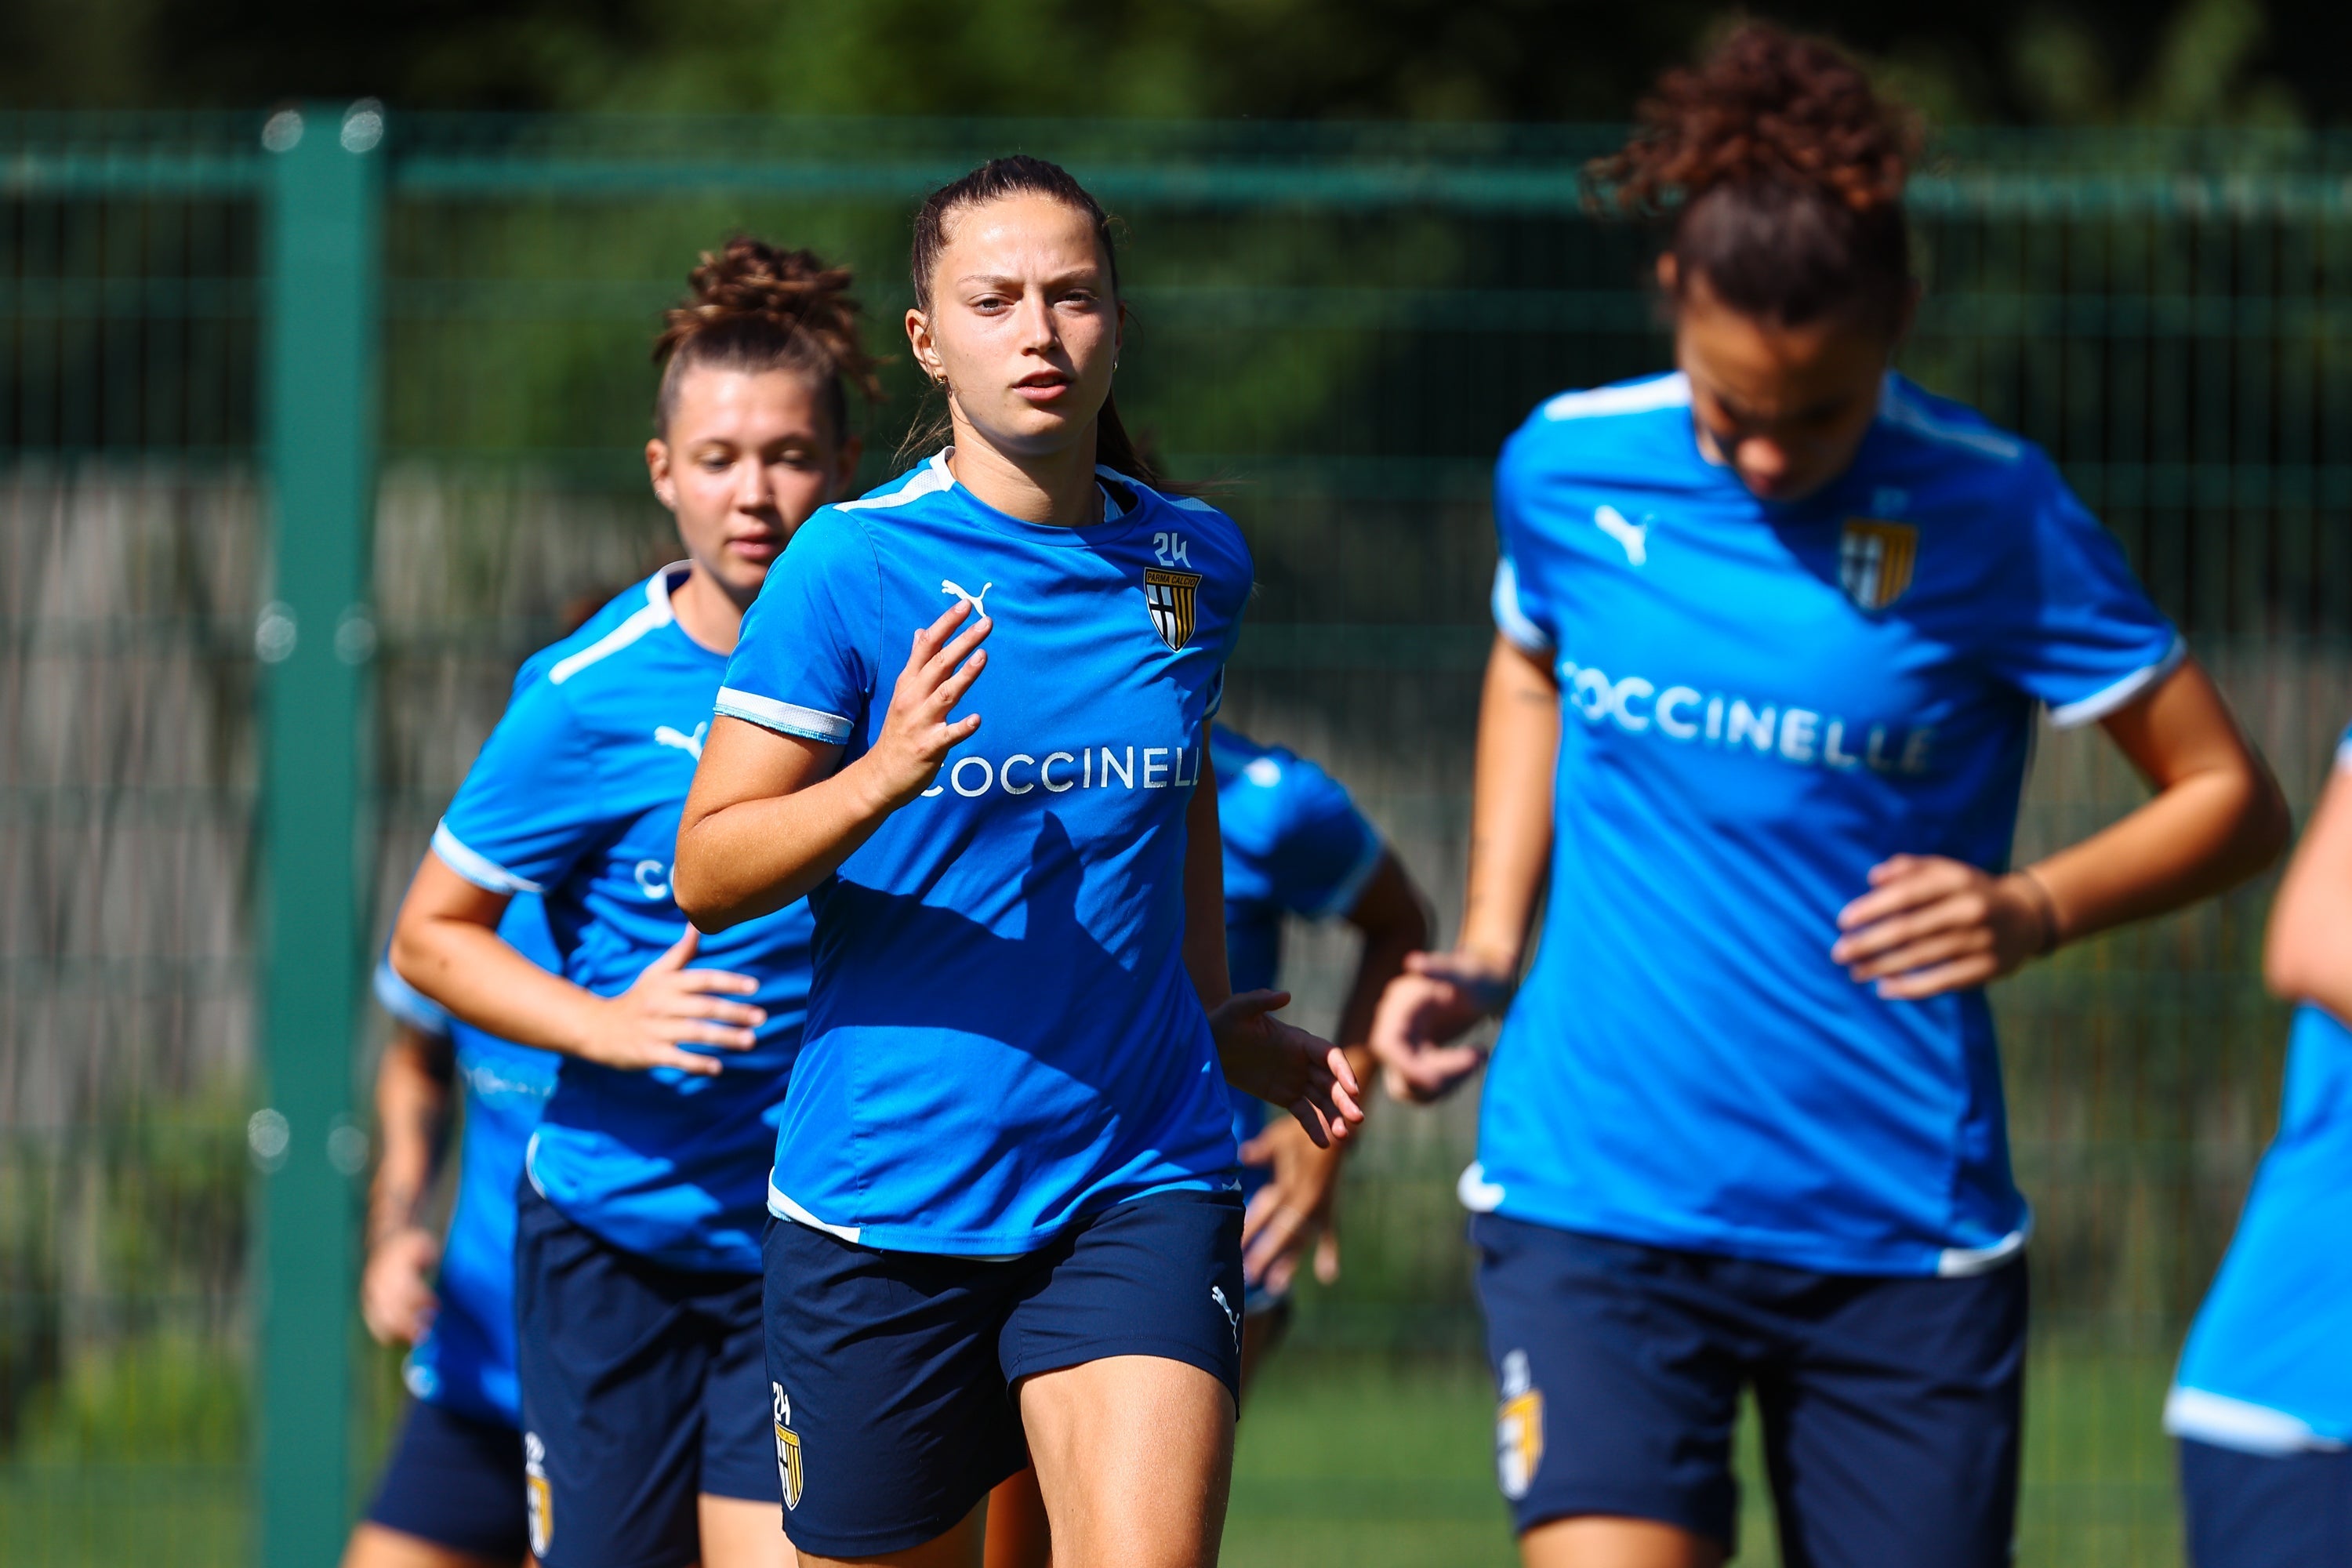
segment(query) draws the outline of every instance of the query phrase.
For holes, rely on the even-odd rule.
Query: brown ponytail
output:
[[[1115,302],[1118,300],[1119,289],[1115,223],[1097,200],[1064,167],[1026,154],[993,159],[931,194],[915,214],[911,251],[912,283],[917,307],[928,315],[932,307],[931,280],[946,245],[948,222],[961,209],[1015,195],[1041,195],[1061,202],[1088,217],[1106,262]],[[1112,396],[1108,395],[1097,420],[1097,463],[1159,490],[1173,489],[1126,432]],[[899,450],[900,458],[919,457],[945,438],[951,426],[944,409],[936,416],[913,427]]]
[[[705,251],[688,277],[691,292],[686,301],[666,311],[651,357],[664,367],[654,413],[656,433],[666,433],[676,408],[678,385],[689,370],[709,367],[754,373],[781,369],[803,373],[822,395],[838,440],[850,435],[848,392],[853,387],[871,404],[882,396],[875,362],[862,345],[860,303],[847,292],[853,278],[849,268],[827,266],[810,250],[785,251],[750,237],[737,236],[716,253]]]
[[[1877,96],[1863,70],[1832,45],[1750,22],[1735,30],[1695,68],[1671,70],[1638,110],[1639,128],[1628,145],[1591,170],[1606,200],[1625,212],[1665,219],[1681,288],[1702,275],[1717,299],[1743,313],[1795,326],[1842,314],[1893,334],[1907,314],[1913,285],[1903,190],[1919,141],[1916,121],[1906,110]]]

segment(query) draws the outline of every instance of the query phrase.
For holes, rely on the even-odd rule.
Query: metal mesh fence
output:
[[[1130,424],[1243,522],[1260,576],[1226,710],[1238,726],[1320,758],[1349,784],[1454,924],[1491,545],[1485,485],[1498,441],[1541,396],[1663,363],[1639,235],[1585,214],[1575,173],[1606,130],[395,118],[383,148],[381,462],[373,536],[371,796],[361,844],[379,934],[438,812],[500,710],[512,668],[580,602],[676,553],[643,478],[652,326],[698,251],[743,229],[855,263],[880,342],[896,350],[911,201],[985,154],[1018,148],[1064,159],[1124,218],[1134,326],[1120,392]],[[344,1375],[331,1352],[314,1368],[257,1368],[254,1322],[268,1276],[251,1274],[260,908],[256,619],[273,595],[261,417],[268,174],[258,120],[0,120],[0,1562],[221,1563],[250,1555],[255,1378]],[[1930,291],[1906,368],[2048,446],[2217,672],[2301,807],[2352,699],[2352,146],[2283,140],[1955,137],[1915,199]],[[2026,1562],[2137,1564],[2178,1557],[2159,1403],[2170,1359],[2273,1120],[2284,1017],[2259,991],[2261,888],[2073,951],[2000,989],[2020,1175],[2036,1204],[2036,1332],[2022,1549]],[[1288,1363],[1245,1424],[1228,1561],[1505,1562],[1511,1552],[1491,1486],[1454,1177],[1470,1152],[1469,1095],[1432,1114],[1383,1106],[1349,1175],[1343,1280],[1304,1291]],[[2099,736],[2048,734],[2030,783],[2021,852],[2078,837],[2140,799],[2140,784]],[[1345,942],[1301,931],[1291,949],[1300,1016],[1328,1023],[1345,974]],[[355,1498],[397,1394],[389,1360],[362,1351],[352,1412]],[[920,400],[900,353],[866,459],[877,479]],[[1744,1562],[1772,1558],[1769,1529],[1752,1503]],[[375,1025],[349,1056],[360,1105]]]

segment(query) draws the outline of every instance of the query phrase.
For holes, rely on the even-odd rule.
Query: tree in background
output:
[[[20,0],[0,10],[0,103],[21,107],[247,106],[295,96],[377,95],[402,106],[462,109],[645,109],[806,113],[1545,121],[1622,119],[1636,91],[1726,14],[1718,0],[1655,0],[1640,6],[1569,0]],[[1790,24],[1829,31],[1877,58],[1900,88],[1939,121],[2077,124],[2326,124],[2352,120],[2352,82],[2334,67],[2352,43],[2352,8],[2308,0],[2176,0],[2159,26],[2133,0],[1926,0],[1900,8],[1853,0],[1811,0],[1772,8]]]

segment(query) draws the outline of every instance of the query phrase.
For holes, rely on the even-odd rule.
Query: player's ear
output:
[[[909,308],[905,315],[905,328],[912,355],[928,380],[940,384],[944,384],[944,374],[927,318],[920,309]]]
[[[656,437],[647,440],[645,455],[651,487],[657,500],[667,509],[676,512],[677,503],[669,447],[666,439]]]

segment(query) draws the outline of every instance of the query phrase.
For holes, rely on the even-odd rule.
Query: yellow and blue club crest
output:
[[[1498,1486],[1507,1500],[1516,1501],[1525,1497],[1535,1479],[1544,1450],[1544,1404],[1542,1392],[1532,1384],[1528,1359],[1524,1352],[1515,1350],[1504,1358],[1501,1381],[1502,1398],[1497,1410],[1496,1437]]]
[[[795,1509],[803,1495],[804,1481],[803,1460],[800,1435],[791,1428],[792,1411],[791,1401],[779,1384],[772,1382],[777,1459],[783,1502],[788,1510]]]
[[[1918,534],[1914,525],[1865,518],[1851,518],[1845,521],[1840,541],[1839,567],[1841,584],[1849,598],[1860,608],[1873,612],[1885,609],[1901,596],[1912,582]]]
[[[1172,650],[1181,650],[1188,643],[1195,626],[1197,592],[1202,574],[1149,568],[1145,571],[1144,594],[1151,620],[1162,641]]]
[[[543,1560],[551,1549],[553,1531],[553,1510],[551,1489],[545,1469],[546,1448],[537,1433],[525,1433],[527,1528],[532,1557]]]

